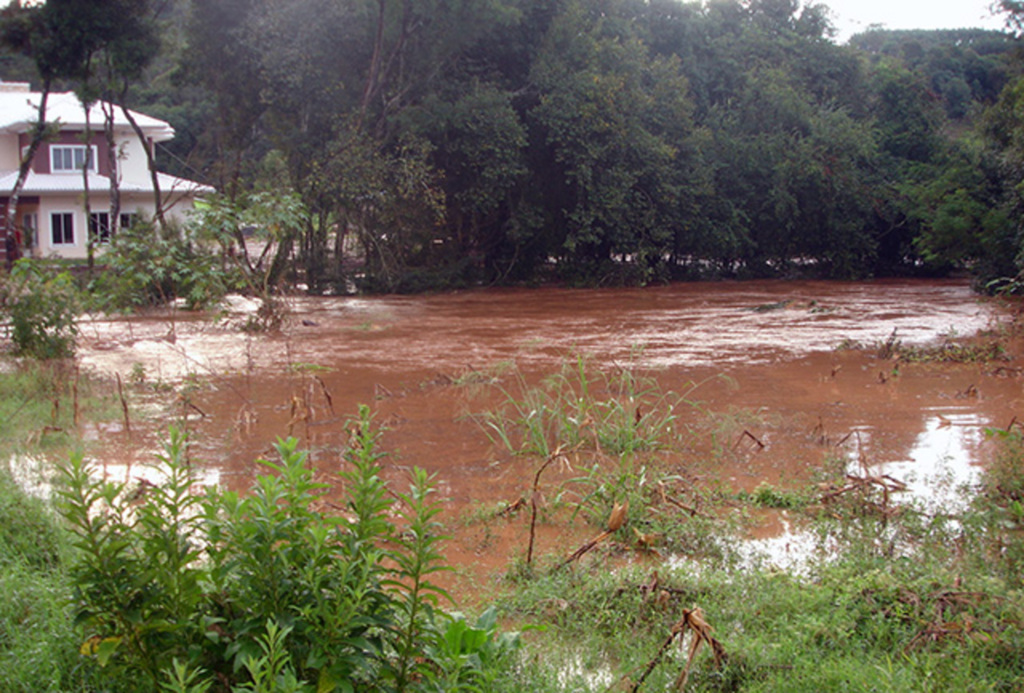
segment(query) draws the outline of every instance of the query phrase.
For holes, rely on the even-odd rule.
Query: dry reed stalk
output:
[[[79,394],[80,369],[76,364],[75,369],[75,376],[72,382],[73,410],[73,424],[76,429],[79,429],[81,420],[80,417]]]
[[[186,415],[186,410],[190,409],[194,411],[204,419],[208,418],[208,414],[197,405],[189,399],[182,397],[183,419]]]
[[[698,516],[713,520],[712,516],[702,511],[695,505],[689,505],[671,496],[666,492],[664,482],[658,481],[658,491],[661,497],[662,503],[674,506],[688,513],[691,517]]]
[[[26,440],[26,445],[32,447],[41,444],[43,437],[48,434],[57,433],[67,433],[63,428],[55,426],[46,425],[35,431],[28,436]]]
[[[127,437],[131,438],[131,424],[128,404],[124,394],[122,381],[119,373],[116,373],[116,379],[119,399],[121,404],[123,414],[125,431]]]
[[[892,493],[905,491],[907,487],[905,483],[888,475],[874,475],[866,474],[859,476],[847,474],[846,478],[848,483],[841,487],[824,494],[821,499],[824,504],[853,492],[858,492],[862,499],[866,502],[873,488],[881,489],[882,493],[882,504],[874,504],[882,515],[887,517],[896,513],[896,509],[890,506]]]
[[[701,646],[706,643],[711,648],[716,668],[720,667],[726,662],[727,658],[724,648],[711,634],[711,626],[704,620],[702,611],[699,607],[692,610],[684,611],[684,616],[674,629],[680,634],[680,639],[688,629],[692,634],[692,640],[686,665],[676,680],[675,684],[677,691],[682,691],[685,687],[694,659]]]
[[[246,402],[239,410],[235,417],[236,431],[236,438],[240,440],[243,433],[246,437],[251,436],[254,427],[258,420],[258,416],[251,402]]]
[[[748,430],[744,430],[738,438],[732,449],[735,451],[745,439],[750,439],[757,447],[759,451],[765,449],[766,445]]]
[[[333,398],[325,382],[318,376],[314,375],[315,382],[319,384],[321,392],[324,397],[332,416],[336,416],[336,414],[333,405]]]
[[[691,517],[698,516],[709,519],[713,517],[699,510],[699,509],[693,506],[690,506],[670,496],[665,495],[664,500],[668,503],[688,513]]]
[[[295,425],[300,422],[306,422],[307,426],[307,438],[308,436],[308,421],[310,413],[305,401],[305,398],[301,398],[297,395],[292,395],[291,400],[290,419],[287,425],[287,431],[289,437],[293,436]]]
[[[527,560],[527,566],[532,565],[532,560],[535,541],[535,532],[536,520],[539,506],[542,502],[542,496],[539,490],[539,481],[542,474],[555,460],[563,456],[563,446],[560,445],[545,461],[539,468],[536,473],[534,478],[530,500],[531,510],[531,514]]]
[[[983,593],[945,590],[934,594],[930,598],[935,600],[935,615],[932,621],[925,625],[904,648],[903,653],[906,654],[928,642],[938,643],[949,638],[954,638],[962,642],[967,638],[978,640],[989,640],[992,636],[990,630],[976,624],[969,614],[961,620],[955,620],[957,613],[949,614],[956,607],[977,607],[990,596]]]
[[[522,496],[514,502],[508,505],[500,511],[496,513],[496,517],[504,517],[513,515],[526,506],[527,502]]]

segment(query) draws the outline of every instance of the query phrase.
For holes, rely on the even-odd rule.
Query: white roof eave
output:
[[[0,92],[0,133],[28,133],[37,121],[40,92]],[[50,123],[59,123],[62,129],[73,130],[84,130],[86,126],[85,110],[74,92],[51,93],[48,98],[46,120]],[[166,141],[175,137],[174,129],[165,121],[129,109],[134,119],[146,136],[158,142]],[[105,118],[100,103],[95,103],[89,109],[89,123],[93,130],[101,130]],[[114,109],[114,126],[116,130],[135,132],[119,105]]]

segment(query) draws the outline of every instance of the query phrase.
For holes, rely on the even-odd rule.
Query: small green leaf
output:
[[[122,641],[122,637],[109,637],[101,640],[95,647],[95,652],[99,665],[104,668]]]

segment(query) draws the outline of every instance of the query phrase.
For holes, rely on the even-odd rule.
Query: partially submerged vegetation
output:
[[[828,691],[833,690],[1015,690],[1024,684],[1024,584],[1020,580],[1024,530],[1021,500],[1022,447],[1019,426],[990,433],[1001,441],[1001,454],[988,470],[982,487],[960,490],[972,501],[960,509],[936,509],[901,499],[902,481],[865,470],[857,475],[836,462],[823,466],[824,477],[803,488],[779,488],[764,483],[752,492],[718,493],[687,480],[691,506],[677,501],[666,470],[655,466],[625,481],[614,460],[589,480],[613,508],[607,524],[614,537],[597,548],[592,540],[567,559],[541,560],[542,567],[509,571],[510,582],[499,602],[515,624],[544,625],[544,633],[527,637],[527,651],[536,648],[531,675],[532,690]],[[786,510],[812,545],[796,572],[781,571],[768,557],[752,556],[728,519],[755,507]],[[567,494],[575,479],[547,492],[582,510],[594,502],[591,494]],[[629,507],[629,522],[615,522],[615,509]],[[531,421],[519,420],[522,435],[530,441]],[[678,640],[685,645],[677,656],[671,645]]]
[[[960,508],[932,508],[903,497],[901,480],[850,465],[839,444],[810,442],[823,456],[818,476],[743,491],[708,473],[718,462],[757,448],[760,412],[713,413],[698,402],[699,383],[673,393],[632,365],[603,369],[579,354],[536,384],[510,364],[447,378],[445,385],[463,387],[470,400],[495,403],[473,415],[499,451],[532,470],[517,495],[464,521],[472,524],[505,523],[518,513],[521,547],[492,591],[468,602],[437,587],[445,528],[425,474],[412,471],[408,487],[386,488],[380,474],[381,436],[365,408],[347,426],[344,473],[328,487],[294,440],[278,443],[278,456],[245,495],[198,488],[187,438],[173,434],[156,483],[109,484],[93,477],[78,455],[65,465],[59,493],[62,518],[0,475],[0,546],[4,595],[0,603],[0,664],[13,691],[140,690],[190,691],[435,690],[530,691],[1018,690],[1024,683],[1024,441],[1019,422],[989,433],[999,452]],[[74,446],[77,418],[93,419],[99,412],[84,398],[86,378],[59,361],[26,362],[1,374],[0,407],[12,400],[17,433],[0,432],[4,447],[47,448],[61,458]],[[810,548],[796,570],[753,553],[743,537],[748,517],[780,511]],[[576,545],[554,547],[536,531],[540,525],[572,527]],[[104,415],[115,420],[122,414],[112,385],[106,388]],[[298,363],[294,369],[315,380],[318,367]],[[456,613],[462,601],[478,611],[479,618]],[[47,422],[66,431],[34,436]]]
[[[661,454],[685,440],[667,416],[683,400],[652,389],[617,389],[640,377],[599,379],[578,359],[548,383],[549,422],[567,422],[585,408],[595,421],[618,409],[609,402],[627,393],[659,412],[658,438],[614,449],[587,427],[548,426],[547,457],[514,441],[511,451],[534,456],[539,474],[550,457],[575,453],[594,462],[586,474],[557,482],[564,492],[548,523],[580,513],[603,531],[568,558],[537,543],[533,564],[512,565],[481,621],[446,613],[452,606],[429,577],[444,566],[437,551],[442,529],[424,475],[414,475],[411,491],[391,498],[379,477],[379,437],[365,410],[354,426],[342,499],[314,479],[294,441],[280,444],[279,455],[245,498],[230,494],[195,495],[184,439],[174,436],[163,460],[164,483],[129,488],[93,480],[80,460],[65,467],[61,511],[76,533],[73,542],[44,504],[24,497],[8,480],[0,486],[5,525],[45,540],[0,543],[5,565],[5,638],[0,651],[12,690],[137,690],[141,680],[152,690],[394,690],[583,691],[626,690],[756,691],[785,690],[1014,690],[1024,683],[1024,591],[1019,578],[1022,558],[1022,448],[1019,426],[995,432],[1003,451],[964,511],[941,515],[869,494],[882,487],[838,476],[832,484],[792,490],[763,485],[750,494],[724,493],[679,475]],[[796,574],[747,555],[731,516],[754,507],[783,508],[798,515],[817,545]],[[530,421],[506,419],[503,440],[528,442]],[[499,613],[507,627],[530,630],[520,640],[496,628]],[[520,411],[511,392],[506,414]],[[634,411],[621,425],[641,426]],[[527,506],[539,494],[524,488]]]

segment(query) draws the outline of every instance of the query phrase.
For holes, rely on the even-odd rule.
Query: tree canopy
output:
[[[558,280],[576,284],[635,283],[694,277],[813,276],[847,278],[970,269],[984,278],[1015,274],[1017,184],[1011,172],[1020,155],[1015,114],[1019,59],[1013,34],[987,31],[868,31],[836,46],[826,4],[793,0],[371,0],[170,0],[156,22],[128,29],[125,53],[152,44],[150,29],[163,38],[147,72],[131,73],[133,105],[172,122],[180,136],[162,155],[164,166],[211,181],[234,206],[269,188],[302,201],[303,221],[280,243],[280,275],[299,278],[313,292],[352,290],[408,291],[498,282]],[[1011,19],[1021,16],[1015,3],[1005,3]]]

